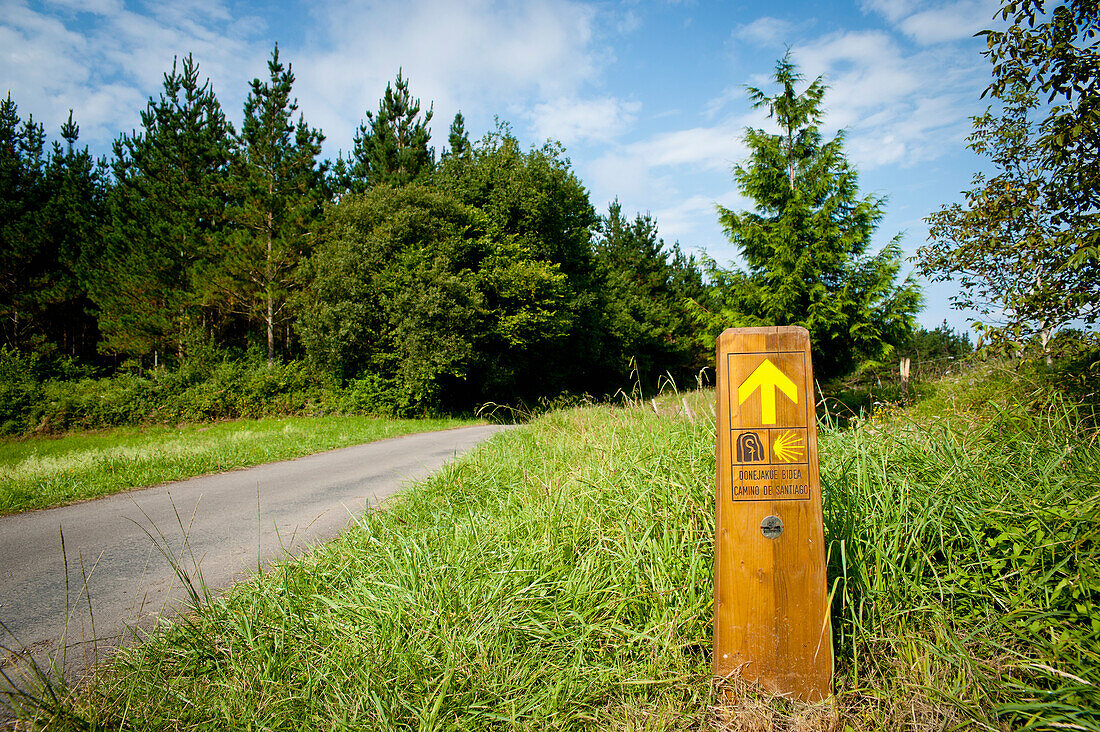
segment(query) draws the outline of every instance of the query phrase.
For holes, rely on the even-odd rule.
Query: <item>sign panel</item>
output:
[[[827,599],[820,481],[818,473],[816,419],[808,332],[798,327],[729,329],[718,338],[718,418],[715,573],[714,668],[717,676],[735,675],[761,684],[775,692],[812,702],[831,695],[832,652]]]
[[[731,389],[736,388],[728,400],[730,411],[729,425],[747,429],[734,429],[731,435],[733,464],[731,474],[732,501],[809,500],[810,491],[807,432],[812,415],[806,409],[813,404],[807,393],[808,352],[797,351],[782,353],[760,354],[728,353],[726,357]]]

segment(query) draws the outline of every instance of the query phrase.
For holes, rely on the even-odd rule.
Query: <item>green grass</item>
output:
[[[587,407],[551,413],[520,429],[505,433],[402,496],[388,511],[370,513],[342,538],[298,561],[279,565],[123,653],[97,679],[65,703],[25,712],[45,726],[150,729],[618,729],[622,730],[737,729],[1100,729],[1100,441],[1071,406],[1055,396],[1027,405],[999,402],[994,389],[977,410],[931,413],[883,410],[842,430],[823,424],[820,441],[836,659],[836,707],[810,708],[760,695],[724,702],[710,679],[714,451],[713,394],[689,395],[691,420],[680,396],[633,408]]]
[[[469,420],[447,419],[404,420],[348,416],[248,420],[177,427],[122,428],[59,437],[0,440],[0,515],[59,505],[106,495],[114,492],[310,454],[340,447],[411,433],[452,428],[473,423]]]

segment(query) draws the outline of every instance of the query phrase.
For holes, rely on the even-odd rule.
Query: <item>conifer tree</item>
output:
[[[324,167],[317,164],[324,135],[306,124],[303,115],[293,120],[298,101],[291,98],[294,76],[291,67],[280,62],[277,44],[268,63],[269,80],[254,79],[244,106],[244,119],[232,176],[234,200],[230,213],[237,229],[229,239],[226,255],[211,274],[211,287],[224,307],[264,324],[268,363],[274,361],[276,326],[289,327],[285,306],[293,285],[292,276],[309,251],[307,231],[322,207]]]
[[[685,256],[677,244],[669,250],[658,236],[656,221],[650,216],[639,214],[632,221],[623,215],[620,203],[616,200],[610,204],[608,214],[601,218],[597,226],[598,237],[594,246],[601,285],[602,309],[608,322],[609,367],[618,369],[623,382],[629,377],[631,362],[641,383],[652,385],[658,375],[672,374],[676,379],[694,374],[700,366],[701,349],[696,340],[688,302],[703,293],[702,275],[694,257]]]
[[[450,127],[448,141],[450,146],[449,150],[445,155],[447,156],[460,158],[468,154],[470,150],[470,142],[468,134],[465,128],[464,118],[460,111],[455,116]]]
[[[434,149],[429,148],[430,132],[428,126],[433,114],[431,107],[421,116],[420,100],[411,98],[407,81],[399,70],[394,84],[388,84],[377,113],[366,112],[368,125],[361,125],[355,137],[352,172],[353,182],[361,189],[381,184],[400,186],[419,179],[431,171],[434,164]]]
[[[44,283],[39,289],[47,336],[60,351],[74,357],[86,358],[94,355],[98,340],[98,329],[88,297],[88,273],[97,268],[101,244],[100,228],[104,211],[107,173],[105,160],[93,160],[87,147],[77,148],[79,129],[70,110],[68,118],[60,129],[65,145],[55,143],[45,169],[46,199],[43,206],[42,231],[47,238],[50,263],[46,268],[48,285]]]
[[[208,79],[200,84],[198,64],[189,55],[164,76],[164,90],[157,101],[151,99],[141,116],[143,131],[116,139],[112,166],[116,184],[110,197],[103,268],[93,287],[93,300],[99,309],[101,330],[107,350],[134,356],[152,356],[157,363],[163,353],[173,350],[182,358],[187,331],[201,327],[211,312],[203,311],[200,280],[212,261],[219,257],[226,227],[226,174],[234,151],[232,127],[226,120]]]
[[[747,265],[747,272],[710,267],[715,286],[704,303],[712,336],[725,327],[760,325],[801,325],[809,330],[815,356],[815,371],[825,378],[844,375],[860,364],[883,360],[908,335],[922,299],[912,279],[896,283],[902,256],[897,236],[877,254],[867,254],[883,212],[884,199],[871,196],[859,197],[856,171],[849,164],[843,152],[844,133],[825,141],[819,128],[825,86],[819,77],[800,94],[794,88],[803,80],[788,54],[776,64],[774,79],[780,90],[771,96],[756,87],[748,90],[754,106],[766,108],[781,130],[777,135],[753,128],[745,131],[750,159],[733,170],[741,192],[755,202],[755,211],[734,212],[719,206],[720,221]]]
[[[32,324],[28,314],[27,267],[39,249],[37,214],[40,203],[43,158],[44,131],[31,117],[25,123],[20,119],[17,107],[9,94],[0,104],[0,335],[0,344],[17,347],[24,343]]]
[[[62,353],[77,357],[90,355],[95,346],[95,323],[86,313],[87,304],[80,275],[89,252],[95,245],[103,191],[103,173],[86,151],[75,148],[79,130],[71,115],[61,129],[66,146],[55,143],[50,154],[44,154],[45,130],[31,118],[22,123],[16,105],[10,95],[0,103],[0,344],[42,354]]]

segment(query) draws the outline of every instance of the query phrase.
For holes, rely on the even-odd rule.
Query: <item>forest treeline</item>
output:
[[[625,213],[617,202],[598,213],[558,142],[525,149],[505,122],[472,139],[459,112],[438,150],[430,137],[433,108],[416,99],[400,71],[358,128],[349,152],[333,161],[321,158],[324,135],[298,112],[293,74],[275,46],[265,75],[251,81],[239,129],[231,123],[191,55],[173,64],[157,97],[149,99],[138,129],[115,139],[111,156],[93,159],[71,114],[50,146],[43,124],[22,116],[10,95],[0,103],[0,417],[5,432],[141,421],[143,409],[169,419],[200,419],[315,408],[400,413],[465,410],[487,402],[527,403],[568,393],[602,394],[639,384],[651,389],[662,376],[689,385],[712,358],[714,338],[725,327],[797,323],[809,329],[821,381],[897,367],[898,355],[954,357],[971,349],[966,338],[945,327],[929,331],[914,326],[923,299],[913,278],[902,278],[899,238],[876,251],[872,247],[886,198],[859,193],[857,170],[846,160],[844,131],[827,138],[821,130],[826,87],[821,78],[806,83],[788,54],[776,64],[772,89],[747,88],[753,106],[765,109],[779,131],[745,130],[749,157],[733,168],[734,181],[754,210],[715,212],[743,262],[729,268],[664,243],[652,215]],[[1037,334],[1046,348],[1053,330],[1079,317],[1091,323],[1095,294],[1085,284],[1055,302],[1071,283],[1090,283],[1092,266],[1064,212],[1087,210],[1062,196],[1042,203],[1056,221],[1052,231],[1025,231],[1009,221],[999,249],[989,250],[1004,208],[947,209],[931,218],[934,242],[917,253],[919,269],[930,278],[958,278],[966,294],[984,286],[990,313],[1012,317],[996,334],[1017,346]],[[1026,77],[1031,66],[1000,65],[990,88],[1004,108],[975,119],[975,151],[1014,134],[1047,146],[1053,137],[1009,127],[1014,90],[1043,81]],[[1047,154],[1049,191],[1066,191],[1063,169]],[[1002,277],[1009,256],[1017,262],[1010,301]],[[973,232],[987,262],[966,253]],[[1035,255],[1055,250],[1070,266]],[[1035,262],[1060,275],[1033,275]]]
[[[616,203],[599,216],[558,143],[524,150],[505,123],[472,142],[460,113],[454,120],[446,146],[437,154],[428,137],[432,110],[423,108],[400,73],[359,129],[351,153],[333,163],[321,159],[322,134],[300,116],[292,93],[293,73],[274,50],[266,78],[252,80],[239,132],[232,126],[190,55],[165,75],[163,92],[141,114],[141,129],[116,139],[110,160],[95,160],[78,143],[78,126],[69,116],[60,142],[46,150],[44,127],[30,118],[23,122],[10,96],[0,104],[1,205],[0,336],[9,356],[35,354],[40,364],[58,356],[107,372],[173,368],[212,349],[228,357],[278,362],[299,359],[336,380],[368,382],[387,409],[464,408],[487,401],[512,402],[568,392],[602,393],[625,384],[633,369],[642,380],[666,373],[682,379],[700,368],[704,351],[688,305],[705,294],[700,263],[659,239],[656,222],[648,215],[627,216]]]

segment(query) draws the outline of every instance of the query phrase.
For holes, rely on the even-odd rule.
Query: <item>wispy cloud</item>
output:
[[[769,45],[791,41],[791,35],[794,31],[794,24],[786,20],[768,16],[762,16],[749,23],[738,26],[732,32],[733,38],[760,45]]]
[[[571,135],[605,140],[607,134],[584,116],[601,101],[585,101],[580,89],[597,77],[611,55],[595,40],[596,8],[570,0],[533,0],[529,2],[422,0],[347,1],[312,5],[300,22],[308,28],[298,45],[280,44],[298,79],[294,90],[309,123],[322,128],[333,146],[347,147],[365,111],[376,107],[385,87],[402,67],[415,95],[436,106],[435,128],[445,130],[452,112],[523,114],[539,108],[532,118],[550,120],[554,111],[567,112],[560,100],[575,100],[573,114],[561,117]],[[172,57],[193,53],[204,76],[210,77],[229,118],[238,118],[250,78],[263,75],[273,41],[266,20],[223,0],[181,0],[130,7],[116,0],[52,0],[43,3],[4,0],[0,34],[0,76],[24,112],[33,111],[38,119],[59,124],[72,106],[84,139],[102,147],[119,132],[135,127],[147,98],[159,94],[163,74],[171,68]],[[628,102],[615,102],[618,122],[627,124],[637,108]],[[557,132],[544,126],[541,131],[558,138]]]
[[[937,158],[963,138],[970,125],[969,117],[977,111],[979,93],[981,57],[955,49],[945,48],[912,50],[886,30],[834,32],[797,48],[794,55],[809,79],[823,74],[829,87],[825,100],[829,128],[849,130],[849,156],[863,169],[891,164],[907,166]]]
[[[24,113],[31,112],[53,132],[67,116],[68,109],[73,107],[83,140],[103,147],[115,134],[134,128],[149,96],[158,94],[163,74],[171,68],[173,57],[193,52],[204,75],[215,79],[220,99],[230,113],[243,101],[244,85],[225,83],[240,78],[243,69],[261,69],[264,52],[255,32],[263,25],[252,19],[234,20],[222,2],[182,2],[159,6],[152,14],[139,14],[112,0],[79,3],[65,0],[33,5],[21,0],[8,0],[4,5],[4,21],[0,28],[0,77]]]
[[[999,7],[999,3],[985,0],[974,0],[961,2],[937,8],[925,10],[906,17],[900,24],[902,30],[917,42],[926,45],[968,38],[981,30],[993,26],[993,15]]]
[[[574,97],[579,87],[596,76],[603,56],[593,42],[595,9],[569,0],[535,0],[523,3],[501,3],[482,0],[458,3],[447,0],[414,0],[410,2],[345,3],[314,8],[318,28],[315,42],[295,53],[301,101],[330,136],[349,140],[353,126],[366,110],[376,108],[381,92],[401,66],[414,94],[434,101],[444,117],[460,109],[469,117],[471,113],[484,115],[528,109],[531,102]],[[435,126],[444,130],[448,119]]]
[[[861,4],[865,10],[879,14],[916,42],[923,45],[929,45],[968,38],[977,32],[994,24],[994,16],[1001,4],[996,0],[958,0],[932,6],[912,0],[866,0]]]
[[[537,104],[525,115],[531,122],[533,136],[537,139],[553,138],[568,146],[581,141],[606,142],[621,136],[629,130],[641,106],[639,102],[626,102],[613,97],[582,100],[572,98],[561,98]]]

